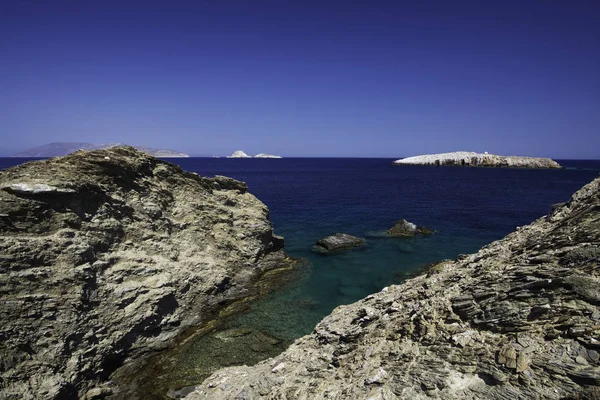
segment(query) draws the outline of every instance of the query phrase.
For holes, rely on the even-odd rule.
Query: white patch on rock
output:
[[[65,188],[61,188],[45,184],[36,183],[32,184],[26,183],[17,183],[9,185],[3,186],[2,185],[2,189],[13,193],[32,194],[57,193],[73,193],[76,191],[73,189]]]

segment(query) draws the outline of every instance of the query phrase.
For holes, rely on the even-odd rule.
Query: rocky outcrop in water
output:
[[[101,398],[115,393],[116,388],[103,384],[123,364],[130,367],[155,351],[166,348],[183,332],[215,318],[218,312],[236,300],[256,295],[260,286],[256,282],[263,274],[290,266],[291,261],[283,252],[283,239],[274,235],[267,207],[247,191],[245,183],[221,176],[209,179],[182,170],[177,166],[146,155],[130,147],[118,147],[105,150],[77,152],[69,156],[24,164],[0,172],[0,352],[0,399],[40,399]]]
[[[520,156],[502,156],[485,153],[465,152],[453,152],[447,153],[415,156],[397,160],[392,163],[395,165],[416,165],[439,166],[455,166],[478,167],[497,167],[520,168],[533,168],[542,169],[561,168],[560,164],[549,158],[524,157]]]
[[[410,237],[418,235],[426,235],[434,233],[434,230],[421,226],[419,226],[404,219],[403,219],[396,222],[386,233],[388,236],[401,237]]]
[[[551,214],[481,249],[478,253],[435,265],[428,273],[409,280],[401,285],[389,287],[354,304],[338,307],[316,327],[313,333],[298,340],[283,354],[250,367],[232,367],[218,371],[196,388],[186,399],[515,399],[598,399],[600,394],[600,182],[600,177],[576,192],[568,203],[555,207]]]
[[[229,158],[253,158],[244,152],[241,150],[237,150],[229,156],[226,157]]]
[[[359,238],[348,234],[342,233],[337,233],[334,235],[328,236],[317,241],[313,247],[313,251],[323,254],[338,252],[351,249],[360,246],[364,244],[364,239]]]
[[[281,156],[268,154],[262,153],[260,153],[256,155],[255,154],[254,158],[264,158],[275,159],[279,159],[283,158]]]

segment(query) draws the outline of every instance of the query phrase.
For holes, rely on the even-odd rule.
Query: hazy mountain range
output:
[[[28,149],[12,155],[11,157],[48,157],[63,156],[79,150],[92,150],[108,148],[123,145],[122,143],[95,144],[83,142],[54,142],[51,143]],[[142,146],[132,146],[137,149],[153,156],[160,157],[175,157],[180,158],[185,157],[189,157],[189,155],[184,153],[168,149],[158,149]]]

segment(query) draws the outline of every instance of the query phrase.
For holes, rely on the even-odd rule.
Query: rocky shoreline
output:
[[[391,286],[356,303],[339,307],[319,323],[312,334],[299,339],[282,354],[251,367],[241,366],[219,370],[188,394],[185,399],[309,399],[320,398],[343,399],[511,399],[520,398],[543,399],[597,399],[600,395],[600,229],[600,177],[573,194],[569,202],[555,207],[550,214],[483,248],[477,253],[435,265],[424,274],[396,286]]]
[[[116,147],[104,150],[82,151],[63,157],[27,163],[0,172],[0,319],[0,399],[20,399],[119,398],[118,389],[109,380],[123,368],[132,371],[149,356],[172,345],[187,331],[208,325],[243,300],[259,295],[270,283],[266,276],[292,269],[296,263],[283,252],[283,238],[274,235],[267,207],[247,191],[245,183],[224,177],[205,178],[140,152],[131,147]]]
[[[549,158],[524,157],[520,156],[504,156],[485,153],[465,152],[453,152],[451,153],[446,153],[416,156],[400,159],[393,162],[394,165],[442,166],[484,167],[526,168],[541,169],[552,169],[561,168],[560,164]]]

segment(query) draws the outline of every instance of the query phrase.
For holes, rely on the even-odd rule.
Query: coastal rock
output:
[[[421,226],[419,226],[404,219],[403,219],[396,222],[394,226],[392,227],[386,232],[388,236],[409,237],[420,235],[432,234],[434,231],[428,228]]]
[[[237,150],[229,156],[226,157],[229,158],[253,158],[244,152],[241,150]]]
[[[126,398],[114,384],[103,384],[126,368],[132,369],[150,355],[169,346],[182,332],[214,320],[222,309],[237,300],[256,296],[263,286],[261,278],[293,264],[283,251],[283,238],[274,235],[266,206],[247,191],[246,184],[226,177],[205,178],[140,152],[131,147],[117,147],[106,150],[80,151],[68,156],[23,164],[0,172],[0,344],[0,398],[19,399]]]
[[[391,286],[354,304],[338,307],[315,327],[313,333],[299,339],[280,355],[252,366],[229,367],[215,372],[185,398],[189,400],[206,399],[369,399],[590,399],[598,398],[600,392],[598,282],[600,274],[600,177],[576,192],[568,203],[554,209],[552,213],[457,261],[447,261],[434,273],[421,275],[396,286]],[[279,365],[285,365],[285,379],[272,370]]]
[[[502,156],[485,153],[465,152],[453,152],[451,153],[446,153],[415,156],[397,160],[392,163],[395,165],[417,165],[442,166],[490,167],[527,168],[547,169],[561,168],[560,164],[549,158],[524,157],[520,156]]]
[[[326,253],[337,252],[361,246],[365,240],[348,234],[342,233],[335,233],[337,234],[323,238],[316,242],[315,246],[313,248],[314,251],[325,254]]]
[[[264,158],[277,159],[281,159],[282,157],[277,155],[273,155],[262,153],[260,153],[256,155],[255,154],[254,158]]]

